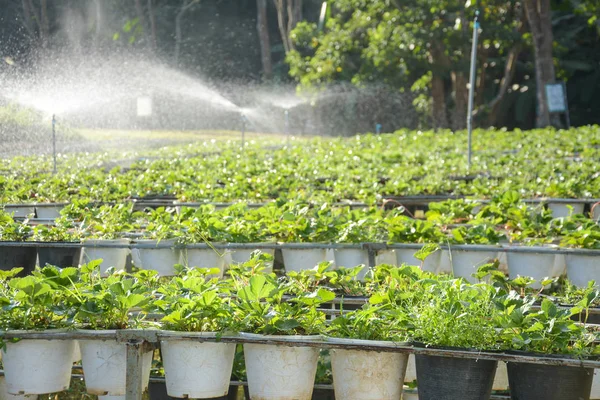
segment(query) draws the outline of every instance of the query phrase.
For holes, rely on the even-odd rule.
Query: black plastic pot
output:
[[[333,389],[314,389],[313,392],[312,396],[312,400],[335,400],[335,394]]]
[[[175,398],[168,396],[165,382],[150,382],[148,390],[149,394],[150,400],[170,400]],[[213,400],[236,400],[238,393],[238,386],[233,386],[233,385],[229,387],[228,395],[210,399]]]
[[[509,362],[507,365],[511,399],[516,400],[542,399],[547,400],[589,400],[594,372],[593,368],[588,368],[522,363],[515,363]]]
[[[19,276],[27,275],[33,271],[35,267],[37,256],[37,249],[34,247],[30,247],[9,246],[5,247],[0,247],[0,269],[7,270],[18,267],[23,269]]]
[[[41,268],[48,264],[62,268],[71,267],[78,267],[81,257],[81,248],[69,247],[40,247],[38,250],[39,264]]]
[[[415,357],[419,400],[484,400],[490,398],[498,361],[457,358],[416,354]]]

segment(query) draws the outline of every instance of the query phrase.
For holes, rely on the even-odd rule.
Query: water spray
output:
[[[246,126],[248,121],[246,116],[244,112],[242,112],[241,115],[242,125],[241,134],[242,150],[245,146],[245,138]]]
[[[53,152],[53,172],[56,173],[57,171],[56,147],[56,118],[54,114],[52,116],[52,132]]]
[[[289,109],[286,109],[284,113],[285,119],[285,132],[287,139],[287,147],[291,146],[290,145],[290,139],[291,141],[290,135],[289,116]]]

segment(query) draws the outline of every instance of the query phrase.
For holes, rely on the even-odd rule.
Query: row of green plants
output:
[[[340,338],[405,342],[417,345],[452,347],[481,350],[515,350],[544,354],[558,354],[586,357],[596,355],[600,351],[596,344],[598,332],[586,323],[590,307],[597,302],[600,294],[592,285],[570,296],[578,301],[571,307],[561,307],[549,297],[526,289],[522,284],[497,277],[493,265],[482,267],[478,273],[488,281],[474,284],[447,276],[430,274],[412,266],[394,267],[383,265],[372,271],[365,283],[357,282],[353,270],[330,271],[327,265],[281,278],[263,272],[268,256],[256,252],[253,259],[232,269],[227,279],[220,280],[210,277],[214,271],[207,269],[181,269],[177,276],[165,280],[152,271],[113,273],[102,279],[98,270],[99,260],[78,268],[44,267],[25,277],[16,277],[18,269],[0,272],[0,328],[4,330],[39,330],[74,328],[95,330],[141,328],[188,332],[217,332],[221,334],[244,332],[268,335],[323,335]],[[356,293],[358,288],[368,297],[360,309],[344,311],[332,321],[326,318],[321,306],[349,293]]]
[[[242,202],[218,211],[212,204],[196,208],[182,207],[179,213],[175,208],[160,208],[135,211],[131,204],[97,206],[86,202],[75,202],[61,210],[62,216],[52,224],[31,226],[27,220],[17,222],[6,212],[0,212],[0,241],[22,241],[29,240],[49,242],[66,241],[78,241],[84,239],[114,239],[133,234],[138,238],[161,240],[173,239],[181,244],[211,242],[252,243],[264,242],[349,243],[381,242],[398,243],[477,244],[517,243],[524,245],[541,245],[558,244],[565,247],[593,249],[600,249],[600,224],[584,215],[576,214],[562,218],[554,218],[548,209],[523,203],[516,192],[508,192],[485,204],[464,200],[451,200],[431,204],[424,220],[408,217],[402,207],[389,210],[375,207],[353,209],[325,204],[317,207],[301,203],[276,202],[255,209]]]
[[[384,135],[366,135],[349,138],[316,138],[295,141],[294,146],[275,149],[266,146],[267,141],[252,142],[242,151],[237,141],[206,142],[157,150],[148,153],[60,155],[58,174],[52,174],[51,159],[21,157],[0,161],[0,169],[6,171],[0,178],[0,203],[67,202],[77,199],[88,199],[96,201],[120,201],[134,198],[165,197],[185,201],[229,202],[239,200],[261,202],[273,199],[303,199],[307,201],[328,202],[355,200],[373,203],[387,196],[440,194],[469,195],[481,198],[489,198],[510,190],[519,190],[524,197],[600,198],[600,180],[597,166],[599,134],[599,127],[583,127],[565,131],[545,130],[508,132],[500,130],[478,130],[473,166],[469,172],[465,164],[466,137],[462,133],[405,131]],[[133,160],[127,168],[116,166],[115,159]]]

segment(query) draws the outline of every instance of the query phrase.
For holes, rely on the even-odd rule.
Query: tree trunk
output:
[[[286,27],[287,26],[286,19],[286,0],[273,0],[277,11],[278,22],[278,26],[282,40],[284,48],[286,54],[290,52],[289,40],[289,36]]]
[[[302,0],[273,0],[277,11],[278,25],[280,33],[286,54],[295,48],[290,36],[291,32],[302,18]]]
[[[443,77],[433,71],[431,84],[432,102],[432,121],[434,129],[443,129],[448,127],[445,93],[444,81]]]
[[[155,18],[154,13],[153,0],[148,0],[147,5],[148,3],[148,12],[150,31],[150,45],[153,51],[156,51],[157,47],[157,38]]]
[[[499,87],[498,93],[494,99],[490,102],[489,107],[488,124],[494,126],[498,121],[500,107],[501,103],[509,88],[515,75],[518,58],[522,48],[522,44],[519,42],[512,47],[507,56],[504,70],[504,74]]]
[[[272,65],[271,48],[268,26],[267,7],[267,0],[257,0],[257,28],[261,51],[261,56],[263,72],[263,77],[266,79],[271,79],[273,71]]]
[[[545,92],[545,85],[555,81],[555,71],[552,52],[553,38],[551,18],[550,0],[524,0],[524,5],[532,36],[534,47],[536,78],[536,89],[538,108],[536,123],[537,128],[548,126],[551,122]]]
[[[467,80],[463,72],[452,71],[451,74],[454,98],[454,106],[452,122],[452,126],[454,130],[459,130],[466,129],[468,95]]]

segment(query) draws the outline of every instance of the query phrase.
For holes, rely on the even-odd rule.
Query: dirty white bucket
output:
[[[552,216],[555,218],[559,218],[568,217],[571,213],[570,209],[567,207],[570,206],[573,208],[572,214],[583,214],[584,208],[584,203],[557,203],[549,202],[548,207],[552,212]]]
[[[226,396],[229,388],[236,347],[236,343],[223,343],[192,341],[179,339],[182,336],[215,337],[215,334],[206,333],[200,334],[194,333],[160,332],[161,352],[165,373],[167,394],[171,397],[184,398],[209,398]]]
[[[476,283],[478,280],[470,275],[475,273],[480,266],[493,261],[497,256],[497,252],[493,251],[457,250],[451,250],[452,264],[453,275],[456,277],[461,277],[472,283]]]
[[[319,349],[311,347],[294,347],[286,346],[244,343],[244,355],[248,380],[249,391],[251,399],[272,400],[290,399],[299,400],[311,400],[319,355]],[[309,336],[296,336],[295,339],[306,340],[313,340],[316,338]]]
[[[407,354],[392,352],[383,352],[355,350],[331,349],[331,361],[335,396],[345,400],[396,400],[401,397],[408,358]]]
[[[79,343],[77,340],[73,340],[74,343],[73,354],[72,362],[75,363],[81,361],[81,352],[80,348]]]
[[[36,207],[36,212],[37,218],[44,219],[56,219],[60,217],[60,212],[64,207],[64,205],[55,205],[53,204],[45,205],[38,204]]]
[[[225,267],[225,256],[224,250],[219,249],[215,250],[211,248],[201,249],[203,248],[189,248],[181,251],[180,263],[186,267],[191,268],[204,268],[209,269],[214,268],[218,268],[220,272],[216,275],[220,278],[222,278]]]
[[[575,285],[579,287],[586,287],[589,281],[594,280],[598,286],[600,283],[600,256],[577,254],[566,254],[565,256],[567,275],[568,279]]]
[[[390,249],[386,250],[382,250],[377,253],[376,258],[376,265],[380,265],[383,264],[396,266],[397,265],[397,261],[396,254],[394,249]]]
[[[592,383],[591,393],[590,396],[590,400],[600,400],[600,376],[599,372],[600,370],[596,369],[594,369],[594,375]]]
[[[69,388],[70,383],[72,362],[74,351],[74,340],[58,340],[27,339],[16,342],[6,342],[6,348],[2,350],[2,356],[8,394],[42,394],[60,392]]]
[[[396,259],[397,265],[407,264],[421,267],[422,264],[422,270],[434,273],[439,273],[440,269],[441,255],[442,251],[438,250],[431,254],[425,258],[424,262],[414,257],[414,254],[420,250],[409,248],[395,248],[397,260]]]
[[[441,249],[440,260],[439,269],[438,273],[441,273],[452,274],[452,260],[450,250],[446,249]]]
[[[127,348],[125,343],[120,343],[113,339],[105,340],[96,339],[92,340],[79,340],[82,357],[82,363],[86,388],[88,394],[102,395],[121,396],[126,394],[126,368]],[[142,360],[142,366],[143,386],[144,390],[148,387],[153,352],[151,351],[144,354]],[[114,331],[96,331],[105,333]]]
[[[517,276],[530,277],[537,281],[530,285],[533,289],[539,289],[543,286],[539,282],[545,278],[551,278],[555,276],[554,266],[555,264],[555,254],[545,252],[535,253],[515,252],[509,251],[507,254],[508,269],[510,278],[514,280]]]
[[[129,254],[129,248],[116,248],[94,247],[85,247],[85,245],[111,244],[118,245],[129,245],[129,239],[115,239],[113,240],[88,240],[84,241],[83,254],[83,258],[82,262],[88,264],[90,261],[102,259],[103,260],[100,266],[100,272],[102,276],[106,276],[106,271],[110,268],[114,268],[118,271],[124,271],[128,254]]]
[[[38,395],[16,395],[8,393],[5,378],[4,376],[0,376],[0,400],[33,400],[37,399]]]
[[[492,390],[505,391],[509,389],[509,385],[507,367],[506,363],[502,361],[499,361],[497,367],[493,383]]]
[[[176,274],[174,266],[180,262],[180,249],[174,248],[175,242],[174,240],[163,240],[159,242],[155,240],[139,240],[138,243],[151,246],[164,245],[170,246],[170,248],[153,248],[149,247],[132,249],[132,258],[135,266],[141,269],[157,271],[160,276],[172,276]]]
[[[404,382],[409,383],[411,383],[417,379],[415,358],[413,354],[410,354],[408,358],[407,367],[406,372],[404,378]]]
[[[323,248],[301,249],[283,248],[282,253],[285,269],[287,272],[292,271],[299,271],[312,269],[322,262],[327,261],[327,250]]]
[[[334,256],[336,267],[341,267],[352,268],[361,265],[365,266],[357,276],[357,280],[363,280],[369,268],[369,259],[367,250],[350,248],[335,248],[334,251]]]

